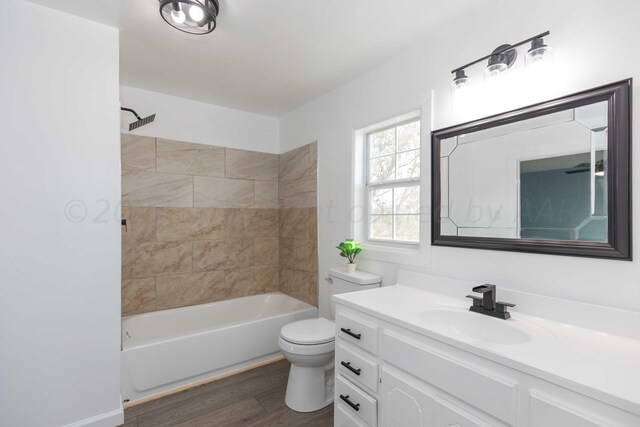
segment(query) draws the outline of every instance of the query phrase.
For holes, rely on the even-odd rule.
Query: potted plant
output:
[[[351,273],[355,272],[356,268],[355,258],[362,250],[362,245],[359,243],[355,243],[353,239],[345,239],[345,241],[340,243],[336,248],[340,250],[340,256],[344,257],[348,259],[347,272]]]

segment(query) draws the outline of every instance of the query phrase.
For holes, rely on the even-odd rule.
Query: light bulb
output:
[[[204,15],[204,12],[201,7],[193,5],[189,8],[189,15],[191,19],[197,22],[199,22],[203,19]]]
[[[174,23],[179,24],[183,24],[185,21],[186,17],[183,11],[181,10],[172,10],[171,13],[171,17]]]
[[[500,54],[491,56],[488,62],[487,66],[485,70],[486,75],[490,77],[495,76],[507,70],[508,69],[508,65],[505,58],[505,54]]]
[[[485,71],[485,73],[489,76],[494,76],[499,74],[507,70],[508,66],[504,63],[497,63],[489,65],[488,65]]]

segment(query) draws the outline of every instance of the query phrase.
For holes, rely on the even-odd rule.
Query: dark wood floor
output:
[[[321,427],[333,426],[333,405],[312,413],[298,413],[285,406],[284,399],[290,364],[284,360],[275,363],[152,401],[126,409],[124,427],[177,427],[196,426],[200,427],[219,426],[283,426],[294,427],[298,426]]]

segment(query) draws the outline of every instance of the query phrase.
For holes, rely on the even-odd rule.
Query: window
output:
[[[365,182],[366,186],[367,226],[367,240],[404,243],[418,243],[420,234],[420,119],[414,120],[367,133],[365,142],[366,148],[366,175]]]

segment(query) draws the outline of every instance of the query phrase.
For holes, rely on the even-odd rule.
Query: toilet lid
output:
[[[284,326],[281,331],[281,337],[287,341],[296,344],[304,344],[308,345],[326,343],[335,340],[335,323],[325,318],[314,318],[293,322]]]

